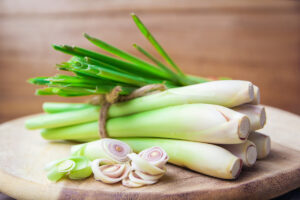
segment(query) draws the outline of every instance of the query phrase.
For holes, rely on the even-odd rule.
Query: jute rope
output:
[[[108,115],[108,111],[111,105],[118,102],[122,102],[126,101],[143,96],[144,96],[154,91],[161,91],[166,90],[166,86],[162,84],[152,84],[141,87],[135,90],[130,94],[126,96],[120,96],[120,91],[121,93],[122,89],[120,86],[116,86],[110,93],[105,95],[97,96],[89,101],[90,104],[97,105],[101,105],[101,108],[99,118],[99,134],[101,138],[106,138],[108,137],[106,127],[106,123]]]

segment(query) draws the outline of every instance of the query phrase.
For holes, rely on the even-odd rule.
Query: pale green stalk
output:
[[[79,124],[97,120],[99,117],[99,107],[93,107],[89,108],[59,113],[47,115],[41,115],[35,118],[31,118],[26,121],[25,124],[26,128],[31,129],[50,128],[54,128],[73,125],[75,124]]]
[[[86,103],[62,103],[50,102],[46,102],[44,103],[43,104],[43,110],[48,113],[56,113],[70,111],[78,110],[88,108],[94,107],[96,106]]]
[[[216,177],[226,179],[232,179],[237,178],[241,170],[242,165],[242,161],[228,151],[218,146],[209,144],[194,142],[179,140],[166,139],[144,138],[117,138],[120,140],[127,143],[132,147],[135,152],[139,152],[147,148],[154,146],[158,146],[164,149],[167,153],[170,158],[169,162],[179,166],[186,167],[197,172]]]
[[[109,136],[112,137],[158,137],[180,139],[212,143],[231,144],[244,142],[248,135],[250,126],[249,119],[244,115],[224,107],[215,105],[203,104],[188,104],[184,105],[174,106],[151,111],[144,112],[122,117],[109,119],[106,124],[106,128]],[[46,129],[42,131],[42,135],[45,139],[54,140],[86,140],[98,138],[98,121],[89,123],[77,125],[69,127],[65,127],[53,129]]]

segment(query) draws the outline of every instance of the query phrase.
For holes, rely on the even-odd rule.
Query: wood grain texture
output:
[[[140,56],[131,46],[134,43],[140,44],[153,53],[154,51],[138,31],[128,14],[134,10],[141,18],[178,64],[187,73],[205,76],[225,76],[240,79],[250,80],[261,88],[263,103],[285,109],[300,114],[300,5],[299,1],[243,1],[222,0],[217,3],[208,0],[200,1],[195,0],[181,1],[166,0],[162,1],[138,0],[131,1],[125,0],[98,1],[94,0],[47,0],[43,1],[1,0],[0,5],[0,59],[0,122],[35,112],[41,112],[41,103],[45,101],[81,101],[82,98],[68,99],[57,97],[35,97],[33,93],[36,87],[25,83],[26,79],[36,76],[53,75],[58,72],[54,69],[55,64],[67,60],[69,56],[56,52],[49,46],[53,43],[64,44],[74,44],[92,49],[99,50],[82,37],[82,33],[86,32],[102,39],[125,50]]]
[[[139,199],[143,200],[152,199],[165,199],[170,200],[185,199],[269,199],[280,195],[300,186],[300,138],[299,131],[300,117],[296,115],[274,108],[267,107],[267,111],[269,118],[269,122],[261,132],[270,135],[273,141],[271,153],[268,158],[258,161],[253,168],[243,170],[240,176],[237,180],[222,180],[203,175],[172,165],[167,165],[167,173],[158,183],[153,185],[135,189],[126,188],[120,184],[109,185],[96,181],[91,177],[86,180],[75,181],[67,180],[63,180],[56,183],[51,183],[47,180],[46,175],[43,169],[46,163],[50,161],[68,156],[70,149],[70,143],[48,142],[42,139],[37,131],[29,131],[24,128],[24,122],[26,118],[22,118],[0,125],[0,191],[18,199]],[[289,124],[288,128],[285,124]]]

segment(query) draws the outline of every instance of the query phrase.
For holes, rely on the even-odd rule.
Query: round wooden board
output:
[[[120,184],[108,185],[95,181],[91,176],[89,179],[77,181],[71,180],[63,180],[56,183],[52,183],[48,181],[43,170],[45,164],[52,160],[68,156],[71,143],[58,143],[48,142],[42,139],[37,131],[29,131],[24,128],[24,122],[28,117],[17,119],[0,125],[0,191],[13,197],[19,199],[144,199],[228,199],[268,199],[282,194],[300,186],[300,117],[296,115],[274,108],[267,107],[268,123],[261,132],[272,136],[272,152],[268,158],[260,161],[251,169],[244,169],[238,179],[230,181],[226,180],[222,180],[197,173],[172,165],[167,165],[167,173],[157,184],[140,188],[134,189],[124,187]]]

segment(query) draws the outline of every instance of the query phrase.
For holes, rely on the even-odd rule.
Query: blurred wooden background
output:
[[[131,44],[136,43],[146,47],[150,52],[155,52],[138,31],[128,14],[133,11],[139,15],[144,22],[177,63],[185,72],[205,76],[225,76],[237,79],[250,80],[261,88],[262,96],[262,103],[281,108],[296,113],[300,115],[300,1],[252,1],[248,0],[234,1],[229,0],[211,1],[207,0],[201,1],[194,0],[178,1],[166,0],[162,1],[138,0],[131,1],[127,0],[49,0],[43,1],[25,0],[0,0],[0,122],[41,111],[42,101],[79,101],[83,99],[67,99],[60,97],[34,97],[34,91],[36,87],[26,83],[29,77],[55,75],[55,64],[66,60],[70,57],[54,50],[49,46],[53,43],[62,44],[73,44],[92,49],[99,50],[82,37],[82,33],[86,32],[131,53],[136,53]]]

